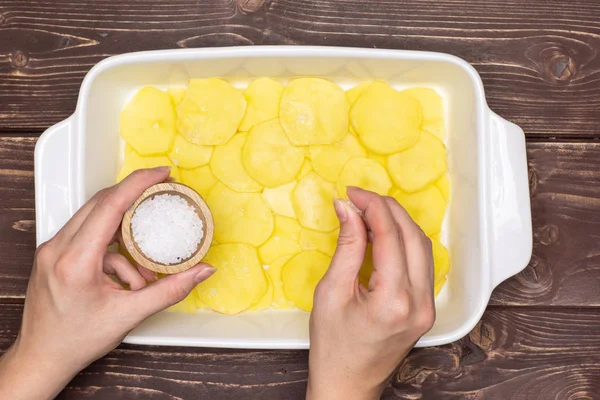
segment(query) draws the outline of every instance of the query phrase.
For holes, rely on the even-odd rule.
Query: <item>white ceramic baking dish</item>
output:
[[[450,248],[451,268],[446,286],[436,301],[437,319],[434,328],[418,342],[417,346],[440,345],[454,341],[469,333],[481,317],[494,287],[526,266],[532,253],[532,234],[524,132],[517,126],[497,116],[487,106],[480,77],[468,63],[450,55],[425,52],[346,48],[281,46],[277,47],[253,47],[171,50],[127,54],[106,59],[93,68],[83,81],[76,110],[72,116],[48,129],[38,141],[35,152],[36,225],[38,245],[50,239],[87,199],[99,189],[113,184],[121,161],[121,141],[119,137],[119,113],[136,90],[145,85],[161,87],[185,85],[190,78],[223,77],[239,87],[247,84],[253,77],[270,76],[285,82],[293,77],[310,75],[328,78],[347,88],[366,80],[383,79],[395,87],[429,86],[441,93],[445,102],[447,138],[452,195],[443,233],[443,241]],[[141,344],[226,347],[239,348],[309,348],[308,314],[300,311],[271,311],[228,316],[202,310],[196,316],[164,312],[149,319],[126,338],[126,342]]]

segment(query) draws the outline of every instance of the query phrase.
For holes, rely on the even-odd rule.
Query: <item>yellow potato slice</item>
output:
[[[274,309],[290,309],[295,308],[295,305],[285,296],[281,274],[282,268],[293,256],[286,256],[278,259],[269,265],[266,271],[268,276],[270,277],[273,288],[273,298],[271,306]]]
[[[189,186],[202,196],[202,197],[206,199],[211,190],[218,182],[216,178],[213,174],[209,166],[204,166],[188,170],[184,169],[180,170],[181,179],[182,183]]]
[[[329,232],[339,227],[339,223],[333,207],[333,199],[335,195],[335,188],[334,184],[327,181],[322,178],[314,172],[309,172],[297,185],[292,195],[292,199],[295,212],[301,225],[304,227],[324,232]]]
[[[311,162],[309,159],[305,159],[298,174],[297,179],[300,180],[302,179],[312,171],[313,171],[313,167]]]
[[[255,126],[247,135],[246,141],[242,153],[242,158],[243,164],[251,177],[260,183],[267,187],[276,187],[293,181],[300,169],[304,161],[304,150],[295,146],[289,141],[278,120],[272,120]]]
[[[171,171],[170,176],[174,179],[179,182],[181,181],[180,174],[178,168],[174,166],[169,158],[165,156],[155,156],[143,157],[134,151],[126,155],[123,164],[118,172],[117,181],[118,182],[122,181],[127,176],[135,170],[142,169],[153,168],[163,166],[171,166]]]
[[[273,188],[265,188],[263,191],[262,196],[273,213],[285,216],[291,218],[296,218],[295,212],[293,208],[292,199],[292,194],[297,183],[295,180],[287,184]]]
[[[246,101],[243,95],[230,84],[222,79],[214,78],[207,79],[191,79],[185,96],[177,108],[177,115],[176,126],[181,134],[192,143],[206,145],[221,145],[227,143],[234,135],[245,113]]]
[[[423,129],[427,130],[443,140],[445,136],[443,102],[442,98],[435,90],[428,88],[411,88],[401,92],[414,97],[421,103],[423,111]]]
[[[257,312],[265,310],[271,307],[273,302],[274,289],[272,281],[269,275],[265,273],[265,277],[267,281],[267,289],[263,296],[254,304],[248,308],[248,311]]]
[[[330,232],[321,232],[306,228],[302,228],[300,235],[300,246],[304,251],[317,250],[329,256],[333,256],[336,249],[339,232],[339,228]]]
[[[194,314],[197,309],[197,301],[198,295],[194,289],[185,299],[166,309],[166,311],[171,312],[175,312],[189,314]]]
[[[172,148],[168,155],[173,164],[181,168],[189,169],[199,167],[208,164],[213,152],[213,147],[194,144],[188,141],[182,135],[176,135],[174,141]]]
[[[350,159],[358,157],[366,157],[366,151],[360,144],[356,137],[348,133],[343,140],[330,145],[322,145],[310,146],[310,152],[311,162],[315,172],[325,179],[331,182],[336,182],[346,164]]]
[[[443,174],[435,183],[435,184],[438,188],[442,194],[447,203],[449,204],[450,202],[451,189],[450,180],[447,174]]]
[[[184,88],[167,88],[167,93],[170,97],[174,107],[175,107],[180,104],[184,97],[188,89]]]
[[[431,185],[424,190],[410,194],[397,189],[392,190],[391,195],[405,208],[412,218],[421,228],[428,237],[440,232],[442,225],[446,209],[446,203],[440,191],[435,185]]]
[[[341,141],[348,131],[348,112],[349,106],[344,91],[337,85],[329,81],[319,78],[298,78],[290,82],[283,93],[280,106],[280,117],[281,123],[291,142],[297,145],[306,145],[329,144]]]
[[[314,289],[325,274],[332,258],[318,251],[314,250],[300,253],[289,260],[284,266],[282,270],[282,278],[283,286],[286,297],[293,301],[295,305],[304,310],[310,312],[313,306]]]
[[[387,156],[386,156],[371,152],[368,152],[367,154],[367,158],[368,158],[375,161],[387,169]]]
[[[235,135],[226,145],[215,147],[210,163],[210,166],[213,173],[220,181],[236,192],[259,192],[263,189],[262,185],[253,179],[248,173],[244,167],[242,161],[242,150],[247,136],[246,132]]]
[[[124,155],[126,156],[130,153],[136,151],[129,144],[125,143],[124,151]]]
[[[213,310],[225,314],[236,314],[246,309],[259,300],[267,290],[267,282],[255,248],[246,244],[223,244],[211,247],[203,261],[207,262],[217,269],[216,273],[208,279],[197,286],[196,290],[201,301]]]
[[[175,134],[175,114],[171,100],[168,94],[151,86],[146,86],[137,92],[132,100],[127,103],[120,115],[120,136],[141,155],[155,155],[167,153]]]
[[[251,82],[249,86],[245,89],[244,94],[247,104],[245,114],[239,127],[239,131],[246,132],[258,124],[278,117],[279,113],[279,106],[284,89],[284,85],[270,78],[258,78]]]
[[[219,182],[210,192],[206,200],[213,214],[215,228],[214,237],[220,243],[246,243],[257,247],[267,241],[274,229],[274,222],[273,215],[265,203],[261,195],[257,193],[238,193]]]
[[[263,263],[268,265],[281,257],[293,255],[298,253],[302,250],[299,244],[300,233],[301,227],[297,221],[289,218],[279,216],[275,216],[274,223],[274,230],[272,235],[258,250],[260,258]]]
[[[419,138],[422,121],[422,111],[420,103],[414,97],[398,92],[385,83],[381,82],[375,82],[364,91],[352,108],[350,114],[351,122],[361,142],[370,150],[379,154],[390,154],[407,149],[415,144]]]
[[[366,89],[370,87],[373,83],[374,82],[363,82],[358,85],[346,91],[346,95],[348,102],[351,108],[354,104],[355,104],[359,97],[363,94]]]
[[[450,269],[450,260],[448,250],[437,240],[432,239],[432,251],[434,262],[434,283],[436,284],[441,281],[446,279],[446,275],[447,275]]]
[[[442,141],[429,132],[423,131],[419,140],[412,148],[389,156],[387,162],[389,172],[394,184],[407,193],[415,192],[423,189],[435,181],[447,172],[446,149]]]
[[[385,168],[375,161],[367,158],[354,158],[346,163],[341,173],[337,182],[337,187],[338,195],[343,198],[347,198],[346,189],[349,186],[354,186],[377,193],[381,195],[387,195],[392,185],[392,183]]]

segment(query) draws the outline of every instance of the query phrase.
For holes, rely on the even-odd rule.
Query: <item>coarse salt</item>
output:
[[[177,195],[161,194],[142,202],[136,209],[131,221],[131,227],[133,238],[144,255],[154,261],[165,265],[178,263],[190,257],[195,253],[204,234],[202,221],[191,205],[183,198]]]

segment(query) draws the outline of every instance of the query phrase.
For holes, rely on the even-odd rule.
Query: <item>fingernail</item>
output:
[[[209,266],[204,268],[195,276],[194,281],[196,283],[200,283],[207,279],[211,276],[216,272],[216,268],[212,267]]]
[[[154,168],[157,172],[170,172],[171,170],[171,166],[162,166]]]
[[[347,206],[345,205],[345,201],[341,199],[335,198],[334,201],[334,209],[339,220],[339,221],[343,223],[343,222],[347,221],[348,217],[347,212]]]

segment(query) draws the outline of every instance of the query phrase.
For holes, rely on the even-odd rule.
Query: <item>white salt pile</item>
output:
[[[142,202],[136,209],[131,221],[131,226],[133,238],[144,255],[153,261],[163,264],[175,264],[190,257],[197,249],[204,234],[202,221],[193,208],[185,199],[177,195],[161,194]]]

